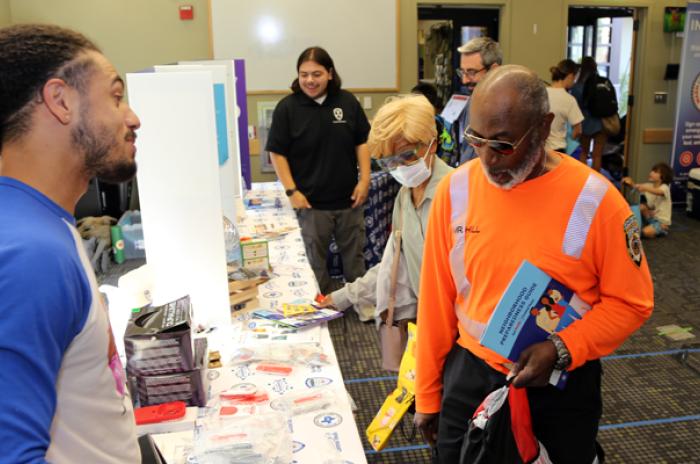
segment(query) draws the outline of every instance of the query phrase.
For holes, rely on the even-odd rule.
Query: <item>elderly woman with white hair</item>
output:
[[[433,107],[423,95],[398,97],[380,108],[373,121],[367,144],[371,155],[383,169],[390,174],[402,185],[395,202],[392,217],[392,234],[386,246],[381,262],[372,268],[362,277],[327,296],[322,304],[344,310],[353,305],[357,308],[367,306],[375,306],[375,320],[378,326],[386,323],[389,301],[394,297],[393,325],[403,328],[410,321],[415,321],[417,313],[417,303],[423,247],[430,208],[437,183],[453,169],[436,156],[438,142]],[[397,266],[395,273],[395,289],[391,288],[392,266]],[[394,256],[396,248],[400,249],[400,256],[395,260]]]

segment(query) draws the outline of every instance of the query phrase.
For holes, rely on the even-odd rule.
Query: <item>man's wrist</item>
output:
[[[295,187],[292,188],[288,189],[285,190],[285,192],[286,196],[290,197],[299,190]]]
[[[572,360],[570,352],[566,346],[566,345],[559,335],[555,333],[549,336],[548,339],[554,344],[557,354],[557,358],[554,365],[554,369],[561,370],[566,370],[571,364]]]

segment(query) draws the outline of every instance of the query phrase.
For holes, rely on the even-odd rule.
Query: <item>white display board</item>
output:
[[[217,147],[214,101],[212,94],[213,79],[210,70],[172,73],[159,72],[127,73],[129,103],[142,122],[137,141],[138,182],[147,261],[153,276],[153,304],[161,304],[186,294],[191,296],[197,322],[217,325],[230,323],[230,310],[226,266]]]
[[[311,46],[321,46],[329,52],[343,81],[343,89],[398,91],[398,0],[271,0],[249,1],[211,0],[211,30],[214,59],[242,58],[246,60],[247,83],[249,93],[287,90],[296,75],[296,60],[302,51]]]
[[[230,149],[230,165],[233,170],[234,182],[234,195],[243,198],[243,186],[241,182],[242,177],[241,160],[241,150],[239,140],[238,120],[241,113],[240,107],[238,105],[236,94],[236,78],[233,60],[202,60],[200,61],[180,61],[178,65],[194,65],[217,66],[224,66],[226,70],[225,78],[226,116],[227,127],[231,144]]]
[[[153,67],[156,72],[182,72],[203,71],[210,72],[213,81],[212,96],[215,108],[215,130],[217,138],[217,149],[213,155],[219,162],[219,179],[221,190],[222,211],[226,217],[235,222],[236,218],[235,203],[235,197],[242,198],[240,159],[240,153],[238,149],[237,129],[234,116],[235,108],[235,96],[233,88],[233,61],[229,67],[222,63],[215,65],[192,64],[170,65],[158,65]]]

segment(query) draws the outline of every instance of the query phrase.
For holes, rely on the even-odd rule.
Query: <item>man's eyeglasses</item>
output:
[[[461,79],[468,77],[472,79],[479,73],[487,69],[486,67],[482,67],[481,69],[467,69],[457,68],[455,71],[458,77]]]
[[[429,153],[433,143],[436,139],[432,139],[429,144],[428,147],[421,156],[418,152],[418,147],[395,155],[381,158],[375,160],[382,170],[389,172],[401,166],[410,166],[418,162],[422,158]]]
[[[498,140],[487,139],[474,135],[471,131],[470,125],[464,130],[464,137],[468,144],[469,144],[475,148],[481,148],[488,145],[491,150],[503,155],[512,155],[535,126],[531,126],[526,132],[518,141],[514,143]]]

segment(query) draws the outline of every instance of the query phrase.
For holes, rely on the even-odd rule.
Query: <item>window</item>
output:
[[[568,57],[576,62],[580,62],[584,56],[591,56],[593,49],[593,26],[569,26]]]
[[[598,64],[598,71],[601,76],[609,77],[609,73],[611,57],[612,22],[612,18],[598,18],[596,22],[596,34],[595,55],[595,59]]]

